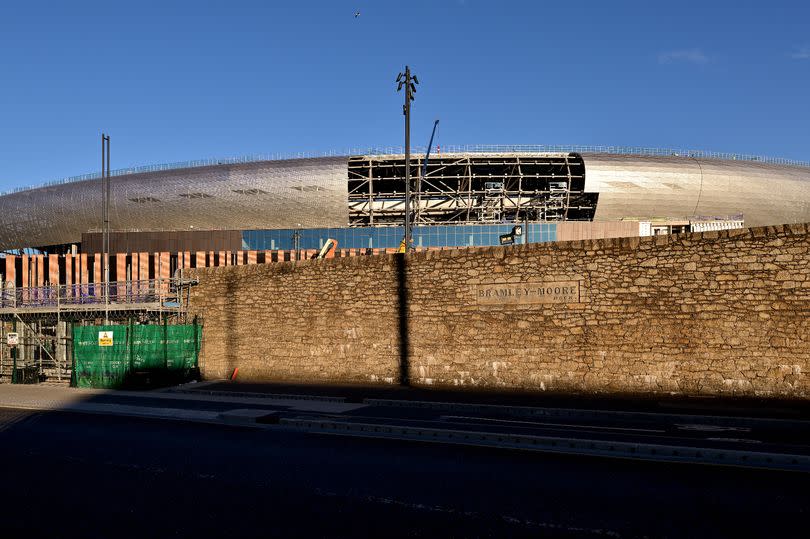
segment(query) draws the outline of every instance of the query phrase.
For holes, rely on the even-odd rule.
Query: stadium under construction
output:
[[[403,238],[406,209],[405,158],[396,149],[361,151],[339,156],[273,158],[266,156],[159,165],[112,171],[110,185],[110,241],[108,250],[101,244],[102,187],[98,173],[0,195],[0,321],[18,323],[22,334],[21,358],[40,363],[40,376],[66,376],[69,370],[66,323],[84,323],[101,319],[149,321],[184,318],[184,293],[192,284],[183,280],[183,268],[280,262],[320,256],[339,257],[398,252]],[[648,235],[810,221],[810,163],[739,155],[663,150],[593,147],[475,146],[443,148],[428,159],[412,157],[411,209],[413,249],[421,250]],[[0,362],[0,379],[9,371],[5,347]],[[104,278],[105,259],[110,280]]]

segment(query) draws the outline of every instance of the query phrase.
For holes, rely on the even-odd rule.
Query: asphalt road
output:
[[[120,417],[0,409],[0,509],[2,516],[1,537],[371,537],[739,537],[743,536],[804,537],[809,505],[808,474],[699,465],[659,463],[320,435],[277,429],[253,429]]]

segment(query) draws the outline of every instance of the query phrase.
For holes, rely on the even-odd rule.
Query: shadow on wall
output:
[[[399,344],[399,381],[401,386],[410,386],[409,367],[410,369],[409,351],[409,307],[407,273],[407,258],[405,254],[397,254],[394,258],[397,272],[398,318]]]
[[[231,272],[226,272],[224,277],[225,283],[225,304],[224,313],[225,331],[224,330],[225,339],[224,346],[225,372],[220,375],[227,378],[231,377],[237,365],[237,340],[234,329],[237,323],[236,314],[238,303],[236,296],[237,285],[235,282],[235,275]]]

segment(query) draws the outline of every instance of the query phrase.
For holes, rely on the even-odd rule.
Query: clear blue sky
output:
[[[317,151],[402,144],[401,94],[396,94],[394,78],[407,62],[420,78],[413,119],[414,144],[425,146],[433,120],[440,119],[439,144],[596,144],[671,147],[758,154],[810,160],[810,2],[724,2],[586,1],[574,2],[447,0],[396,2],[363,0],[211,1],[8,1],[0,5],[0,190],[98,170],[100,132],[112,135],[113,168],[200,158],[276,152]]]

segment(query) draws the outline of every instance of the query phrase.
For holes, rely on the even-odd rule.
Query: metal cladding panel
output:
[[[599,193],[594,221],[611,221],[628,217],[642,219],[674,217],[743,215],[747,226],[759,226],[810,221],[810,168],[743,161],[689,158],[681,156],[662,157],[586,154],[584,158],[585,168],[585,191]]]
[[[347,157],[327,157],[220,165],[117,176],[111,178],[111,228],[118,230],[158,231],[200,229],[251,229],[344,227],[348,225]],[[0,249],[79,243],[82,232],[101,229],[101,182],[97,179],[46,187],[0,196]]]

